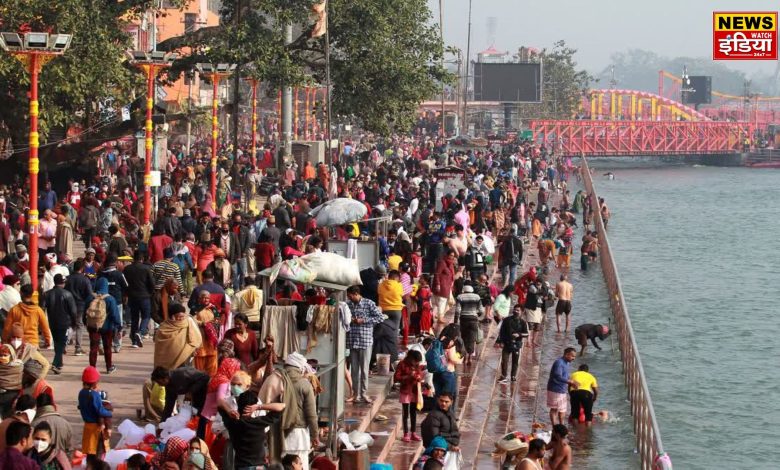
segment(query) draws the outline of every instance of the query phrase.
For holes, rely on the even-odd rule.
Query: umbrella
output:
[[[347,198],[337,198],[326,202],[312,210],[310,214],[315,217],[318,226],[332,226],[341,225],[362,219],[367,213],[367,209],[365,205],[359,201]]]

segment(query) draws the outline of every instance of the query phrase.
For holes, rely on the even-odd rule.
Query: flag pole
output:
[[[331,147],[331,89],[330,66],[330,51],[329,28],[329,17],[328,13],[329,7],[329,2],[326,0],[325,5],[325,56],[326,66],[325,70],[326,90],[326,133],[325,135],[327,140],[326,145],[327,153],[326,160],[326,164],[329,168],[329,172],[333,164],[333,159]]]

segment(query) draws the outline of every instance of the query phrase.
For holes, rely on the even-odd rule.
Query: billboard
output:
[[[531,103],[540,102],[542,97],[542,82],[543,78],[542,63],[490,63],[474,62],[474,101],[489,101]]]
[[[681,93],[682,103],[695,105],[702,104],[710,104],[712,96],[712,76],[688,76],[690,82],[687,88],[693,91],[682,91]],[[684,90],[687,86],[683,86]]]

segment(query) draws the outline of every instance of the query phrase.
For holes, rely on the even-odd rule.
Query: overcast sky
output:
[[[665,56],[691,56],[711,58],[712,44],[712,11],[777,11],[780,7],[779,0],[497,0],[473,0],[471,54],[476,60],[476,53],[494,44],[498,50],[515,52],[519,46],[548,47],[561,38],[578,50],[577,61],[590,72],[599,72],[610,63],[610,54],[632,48],[646,49]],[[466,50],[469,0],[442,0],[444,5],[444,34],[446,43]],[[777,61],[731,61],[724,64],[749,74],[759,71],[773,74]],[[428,0],[436,24],[439,17],[439,0]]]

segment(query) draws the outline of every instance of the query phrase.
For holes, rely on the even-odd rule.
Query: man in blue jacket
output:
[[[570,364],[576,357],[576,349],[569,347],[564,350],[563,356],[557,359],[552,365],[547,386],[547,405],[549,409],[551,425],[556,425],[555,417],[558,416],[557,424],[565,424],[565,417],[568,410],[569,398],[568,391],[570,386],[575,387],[579,386],[576,382],[570,379]]]
[[[110,374],[114,372],[116,368],[112,361],[112,343],[115,333],[119,331],[122,327],[122,321],[115,298],[109,294],[108,280],[104,277],[97,278],[95,292],[96,298],[101,298],[105,302],[106,316],[102,326],[98,327],[88,324],[88,328],[90,343],[89,364],[95,368],[97,361],[101,340],[103,348],[106,365],[107,373]]]

